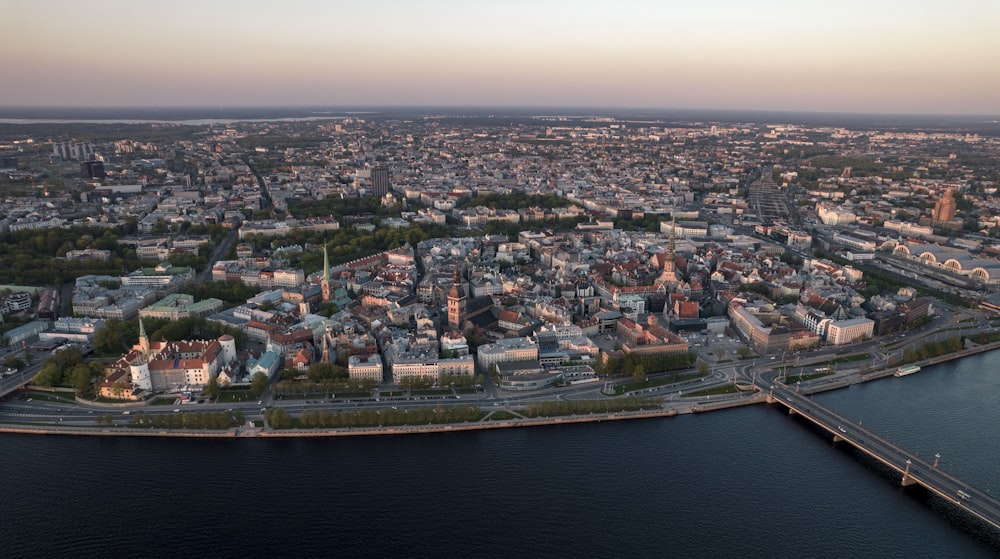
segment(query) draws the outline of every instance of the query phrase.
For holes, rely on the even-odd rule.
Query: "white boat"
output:
[[[895,377],[900,377],[912,374],[920,371],[921,367],[913,365],[907,365],[909,366],[900,367],[894,374]]]

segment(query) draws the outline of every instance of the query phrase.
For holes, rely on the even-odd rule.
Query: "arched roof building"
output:
[[[956,274],[971,278],[982,283],[995,285],[1000,284],[1000,262],[990,259],[981,258],[960,249],[932,244],[899,243],[893,250],[894,255],[916,260],[922,264],[931,267],[942,268]]]

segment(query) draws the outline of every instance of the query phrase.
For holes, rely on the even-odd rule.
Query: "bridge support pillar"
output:
[[[847,440],[845,439],[839,435],[834,435],[833,441],[834,443],[838,443]]]
[[[789,408],[788,411],[788,415],[794,415],[798,413],[797,411],[792,408]]]
[[[909,472],[911,464],[911,460],[907,459],[905,468],[901,482],[901,484],[904,488],[917,483],[918,482],[909,476]]]

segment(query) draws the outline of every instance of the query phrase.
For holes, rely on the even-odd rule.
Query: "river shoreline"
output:
[[[265,438],[315,438],[425,434],[572,424],[671,417],[682,414],[707,412],[765,403],[764,393],[759,392],[753,396],[705,402],[693,402],[689,405],[651,411],[620,412],[521,419],[485,420],[473,423],[416,425],[412,426],[372,427],[325,429],[275,429],[267,427],[242,427],[223,430],[177,430],[123,427],[82,427],[0,424],[0,433],[44,435],[135,437],[197,438],[208,439]],[[826,382],[813,381],[801,387],[803,393],[811,394],[844,388],[857,383],[873,381],[893,376],[896,366],[860,374],[846,374],[838,379],[830,379]],[[936,365],[1000,348],[1000,342],[976,346],[914,363],[921,366]]]
[[[281,429],[244,427],[225,430],[210,431],[150,429],[123,427],[98,427],[92,428],[0,425],[0,433],[10,433],[46,435],[104,436],[167,437],[232,439],[239,438],[284,438],[401,435],[468,431],[566,424],[643,419],[675,416],[682,412],[672,409],[666,410],[606,413],[586,415],[483,421],[472,423],[326,429]]]

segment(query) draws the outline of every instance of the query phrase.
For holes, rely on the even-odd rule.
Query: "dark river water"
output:
[[[940,557],[995,557],[1000,555],[1000,534],[918,488],[901,489],[895,475],[776,407],[759,406],[661,419],[460,433],[364,438],[223,441],[0,435],[3,460],[0,541],[3,557]],[[1000,492],[1000,355],[995,352],[931,368],[901,379],[891,378],[814,397],[923,457],[941,453],[941,466],[977,488]]]

